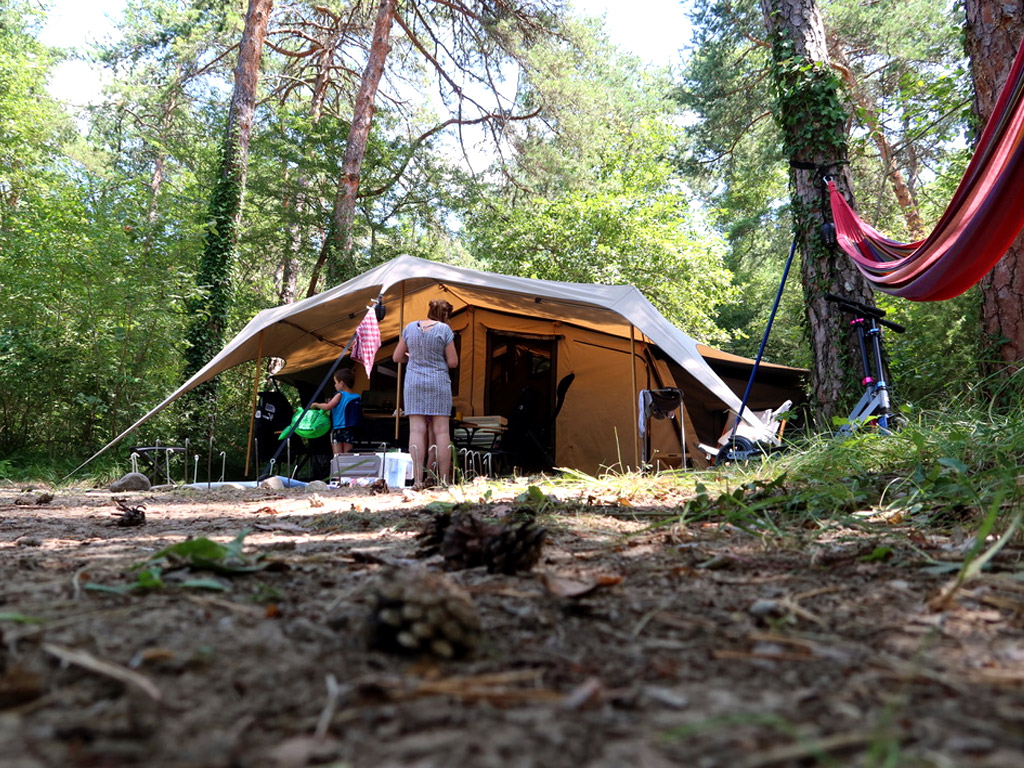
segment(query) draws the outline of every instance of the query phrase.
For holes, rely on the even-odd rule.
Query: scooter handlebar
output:
[[[862,313],[867,316],[881,318],[885,316],[886,312],[876,307],[872,307],[851,299],[837,296],[826,292],[823,297],[827,300],[838,304],[848,311],[854,311]]]
[[[884,319],[886,312],[876,307],[869,306],[851,299],[840,297],[826,292],[823,297],[828,301],[834,302],[843,310],[856,314],[873,318],[881,325],[890,329],[898,333],[904,333],[907,329],[900,324],[890,321]]]

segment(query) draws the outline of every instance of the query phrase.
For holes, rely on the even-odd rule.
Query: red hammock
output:
[[[1024,227],[1024,132],[1024,46],[1023,42],[1003,89],[983,132],[971,161],[949,205],[927,239],[905,244],[892,241],[860,219],[829,179],[828,186],[839,246],[854,260],[858,268],[876,288],[884,292],[916,301],[944,300],[959,295],[978,282],[1006,252]]]

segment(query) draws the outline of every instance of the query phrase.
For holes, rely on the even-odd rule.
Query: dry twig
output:
[[[49,643],[44,643],[41,648],[46,652],[69,664],[73,664],[87,670],[119,681],[129,686],[137,688],[155,701],[162,701],[162,694],[155,684],[147,678],[122,666],[98,658],[86,652]]]

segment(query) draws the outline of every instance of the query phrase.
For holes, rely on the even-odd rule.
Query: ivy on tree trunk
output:
[[[815,0],[762,0],[761,4],[772,52],[772,76],[777,98],[776,118],[782,130],[785,152],[791,164],[791,201],[797,246],[802,258],[801,275],[805,298],[805,315],[812,353],[811,386],[815,415],[827,424],[835,416],[844,416],[860,394],[856,337],[824,295],[830,293],[872,304],[871,287],[849,259],[837,249],[826,245],[821,235],[822,225],[832,219],[822,181],[823,172],[832,176],[845,196],[852,201],[846,129],[848,116],[839,95],[840,84],[830,64],[823,22]]]
[[[274,0],[250,0],[234,76],[234,89],[221,154],[219,173],[211,197],[203,252],[196,279],[200,294],[189,306],[191,319],[186,334],[189,347],[186,353],[185,376],[190,376],[202,368],[222,347],[231,299],[230,276],[234,260],[245,186],[250,136],[255,108],[258,77],[263,45]],[[195,389],[189,410],[200,408],[200,402],[211,406],[216,394],[215,379]]]

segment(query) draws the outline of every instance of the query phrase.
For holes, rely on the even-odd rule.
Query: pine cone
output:
[[[511,575],[521,571],[529,572],[539,560],[547,530],[527,521],[517,526],[509,525],[504,527],[487,541],[484,554],[488,573],[499,573]]]
[[[446,659],[458,658],[471,653],[475,646],[480,632],[480,621],[472,602],[463,592],[441,575],[418,569],[396,571],[382,577],[374,589],[374,605],[371,617],[370,645],[375,648],[395,653],[416,654],[426,653]]]
[[[145,524],[146,520],[144,503],[134,507],[129,505],[127,499],[123,498],[113,498],[120,511],[112,513],[117,519],[115,525],[126,527],[137,526]]]
[[[487,564],[487,553],[488,542],[502,531],[502,527],[482,521],[469,513],[457,513],[445,530],[440,547],[440,552],[444,558],[444,566],[446,570],[467,569]]]
[[[418,557],[428,557],[439,552],[446,532],[451,522],[452,513],[444,512],[435,514],[415,537],[422,542],[416,553]]]

